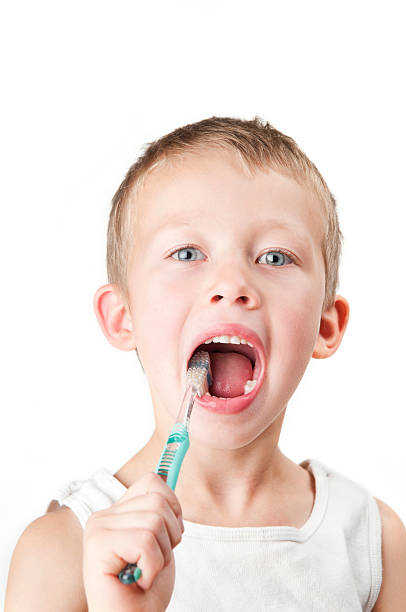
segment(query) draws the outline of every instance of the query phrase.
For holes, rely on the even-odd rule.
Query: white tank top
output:
[[[310,517],[302,527],[278,526],[232,528],[199,524],[184,520],[185,529],[181,541],[173,550],[176,567],[175,587],[167,610],[174,612],[259,612],[273,610],[280,612],[371,612],[381,589],[382,573],[381,546],[381,519],[376,501],[366,489],[314,459],[308,459],[299,464],[314,474],[316,492],[314,505]],[[121,498],[126,489],[107,469],[101,468],[88,479],[72,481],[57,491],[54,499],[73,510],[83,527],[92,512],[106,508]]]

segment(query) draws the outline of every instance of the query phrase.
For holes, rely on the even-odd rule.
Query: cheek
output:
[[[179,340],[187,308],[186,296],[181,286],[177,286],[169,274],[156,276],[150,274],[148,278],[139,277],[139,281],[132,291],[136,337],[143,350],[144,355],[148,357],[148,353],[155,357],[158,349],[165,355]]]
[[[273,335],[274,341],[272,346],[272,335],[269,362],[269,379],[280,382],[273,387],[271,384],[271,393],[275,393],[278,397],[278,402],[284,406],[291,398],[298,386],[305,372],[312,354],[315,340],[316,317],[313,311],[311,302],[305,304],[301,301],[279,311],[273,319]]]
[[[311,357],[319,328],[320,318],[318,305],[311,294],[301,294],[300,299],[290,302],[288,307],[280,309],[279,316],[275,319],[274,328],[275,346],[278,354],[277,356],[282,368],[286,370],[292,369],[302,375]]]

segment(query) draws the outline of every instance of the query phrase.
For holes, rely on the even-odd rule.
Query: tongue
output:
[[[211,352],[210,359],[213,383],[209,388],[209,393],[214,396],[227,398],[239,396],[244,394],[244,387],[247,381],[252,379],[252,367],[251,362],[247,356],[234,352]]]

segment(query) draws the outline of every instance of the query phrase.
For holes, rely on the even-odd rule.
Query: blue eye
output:
[[[267,263],[274,264],[277,266],[282,266],[286,258],[289,259],[290,263],[294,263],[292,259],[288,255],[288,254],[283,251],[279,251],[275,250],[276,251],[269,251],[263,254],[259,259],[260,259],[265,256],[267,260],[263,263]],[[279,257],[279,261],[277,260],[276,255],[280,256]],[[276,257],[276,262],[275,260]],[[264,262],[259,262],[262,263]]]
[[[170,254],[171,258],[175,253],[180,253],[179,258],[174,258],[180,261],[196,261],[196,259],[187,252],[194,251],[202,252],[197,249],[197,248],[190,246],[185,246],[175,251]]]
[[[178,261],[195,261],[200,260],[205,258],[201,251],[197,248],[190,245],[186,245],[174,251],[170,255],[171,258],[176,254],[180,254],[174,258]],[[260,256],[258,261],[261,263],[273,264],[275,266],[282,266],[287,258],[289,260],[288,263],[294,263],[294,260],[289,256],[287,252],[280,250],[272,250],[274,251],[269,251]],[[193,251],[200,253],[203,255],[200,259],[193,256]],[[266,258],[266,262],[261,262],[260,259],[264,257]]]

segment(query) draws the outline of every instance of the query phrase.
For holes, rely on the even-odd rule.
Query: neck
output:
[[[236,449],[226,449],[212,448],[198,440],[192,441],[183,461],[176,488],[176,494],[182,506],[184,518],[194,522],[224,524],[233,520],[240,521],[242,516],[251,516],[262,508],[280,507],[281,500],[286,499],[288,489],[292,492],[292,483],[298,484],[298,478],[302,477],[301,485],[306,472],[283,455],[278,445],[285,409],[268,429],[246,446]],[[148,443],[136,457],[149,463],[148,470],[155,469],[171,428],[167,423],[161,425],[157,427]]]

